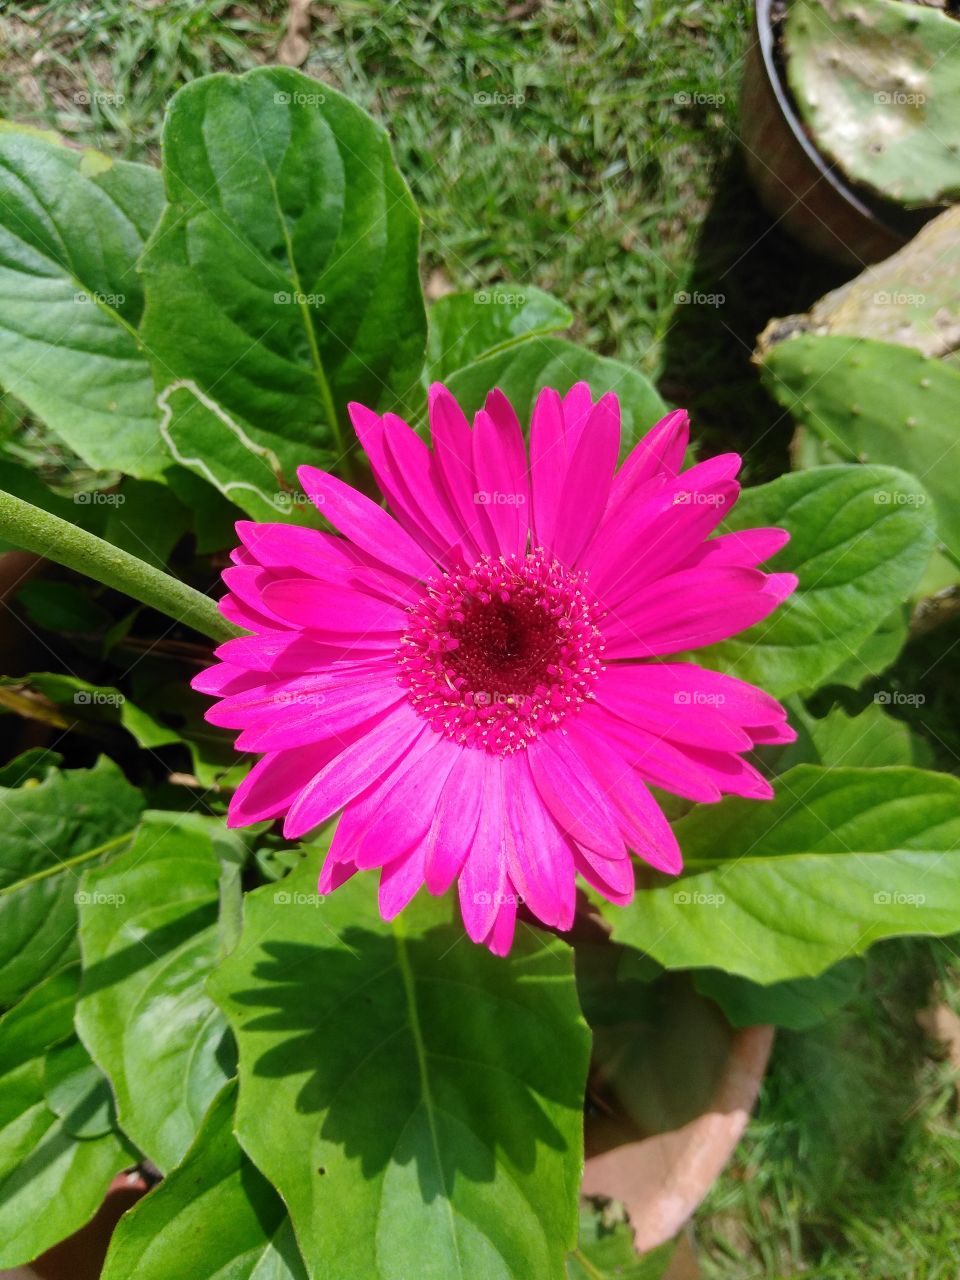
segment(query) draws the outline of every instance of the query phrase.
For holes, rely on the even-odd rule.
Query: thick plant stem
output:
[[[220,615],[216,603],[200,592],[91,533],[10,494],[0,491],[0,537],[24,549],[46,557],[112,588],[116,589],[217,641],[222,642],[241,633]]]

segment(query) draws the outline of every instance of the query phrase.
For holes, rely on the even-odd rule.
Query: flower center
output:
[[[400,682],[407,688],[412,704],[436,731],[465,745],[502,755],[514,752],[579,709],[588,697],[602,666],[601,606],[587,593],[584,576],[573,573],[538,549],[528,554],[481,558],[468,570],[443,574],[411,611],[411,617],[397,653]]]

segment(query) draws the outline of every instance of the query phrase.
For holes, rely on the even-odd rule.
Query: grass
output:
[[[345,91],[385,123],[422,212],[424,276],[430,290],[475,289],[499,280],[535,284],[562,297],[576,314],[575,339],[643,370],[670,400],[690,406],[705,450],[735,446],[747,454],[746,478],[754,483],[786,470],[790,425],[764,393],[748,360],[756,335],[770,317],[803,310],[844,273],[809,259],[769,223],[749,189],[737,148],[737,95],[749,28],[748,0],[525,3],[345,0],[336,6],[315,6],[307,72]],[[948,944],[881,946],[866,963],[861,998],[841,1017],[813,1033],[780,1035],[767,1085],[734,1167],[719,1181],[695,1225],[702,1266],[708,1280],[814,1276],[818,1280],[957,1280],[954,1213],[959,1177],[953,1090],[948,1070],[931,1057],[913,1018],[935,981],[954,999],[960,984]],[[210,0],[52,0],[40,5],[8,0],[0,19],[0,112],[128,158],[157,160],[164,105],[180,85],[212,70],[240,71],[273,58],[283,30],[283,3],[227,4]],[[938,661],[943,635],[901,660],[897,677],[905,688],[930,688],[926,718],[951,755],[960,745]],[[61,453],[44,438],[22,439],[19,448],[55,470]],[[0,411],[0,437],[15,435],[17,426],[10,404]],[[713,305],[677,302],[683,293],[714,295]]]

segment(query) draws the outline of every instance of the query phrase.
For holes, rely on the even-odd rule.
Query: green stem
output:
[[[241,633],[220,615],[215,601],[186,584],[98,537],[13,495],[0,491],[0,537],[24,549],[46,557],[112,588],[116,589],[217,641],[222,642]]]

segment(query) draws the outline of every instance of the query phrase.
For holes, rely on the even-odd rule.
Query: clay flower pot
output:
[[[687,974],[667,977],[663,1008],[651,1019],[645,1011],[637,1022],[597,1031],[589,1094],[594,1106],[588,1110],[585,1135],[586,1157],[582,1194],[622,1201],[628,1212],[639,1254],[674,1238],[694,1213],[729,1160],[747,1124],[767,1066],[775,1033],[770,1025],[733,1029],[714,1003],[697,994]]]

